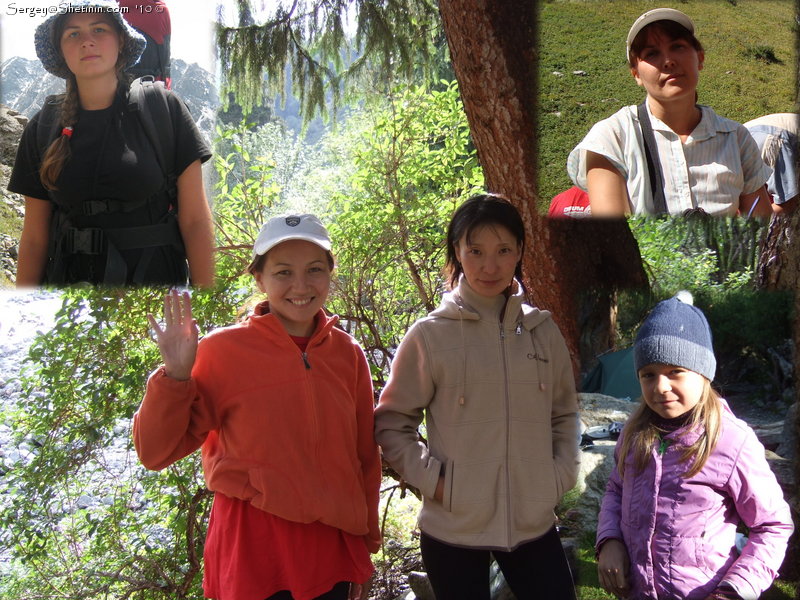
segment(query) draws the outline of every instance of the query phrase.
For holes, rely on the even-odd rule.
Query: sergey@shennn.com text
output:
[[[140,4],[136,4],[126,7],[107,8],[94,6],[70,7],[69,2],[62,2],[45,6],[37,5],[29,5],[18,2],[9,2],[6,6],[5,15],[15,15],[33,17],[43,17],[57,13],[76,12],[86,13],[97,12],[115,12],[126,13],[130,12],[151,13],[156,13],[164,11],[163,5]]]

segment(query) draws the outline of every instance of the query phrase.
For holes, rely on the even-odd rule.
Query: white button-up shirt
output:
[[[762,160],[757,145],[743,125],[719,116],[709,107],[701,105],[702,119],[685,142],[664,123],[648,112],[657,146],[664,180],[667,209],[670,214],[681,214],[688,209],[701,208],[707,213],[722,216],[732,216],[737,213],[740,195],[754,193],[766,182],[772,171]],[[636,105],[625,107],[610,117],[595,124],[580,144],[570,153],[567,163],[568,173],[576,185],[586,190],[586,151],[592,151],[607,158],[619,171],[626,182],[632,214],[650,214],[654,212],[653,199],[643,146],[642,136]]]

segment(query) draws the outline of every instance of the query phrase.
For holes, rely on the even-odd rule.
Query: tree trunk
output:
[[[648,284],[637,245],[625,220],[583,220],[549,219],[536,213],[537,144],[536,139],[536,99],[537,71],[535,3],[512,0],[439,0],[439,7],[455,74],[458,81],[473,140],[484,172],[487,190],[505,195],[521,212],[527,232],[523,269],[532,299],[539,307],[551,310],[572,354],[576,369],[581,346],[581,330],[585,324],[595,330],[610,330],[614,305],[613,290],[619,287],[641,287]]]
[[[788,290],[794,292],[794,319],[793,336],[795,350],[794,355],[794,381],[796,409],[794,426],[795,432],[795,499],[793,517],[796,530],[795,534],[791,539],[784,565],[786,577],[800,577],[800,536],[796,533],[800,525],[800,485],[800,384],[800,298],[800,226],[800,211],[796,211],[792,214],[773,217],[770,223],[766,238],[760,253],[757,276],[759,287],[768,290]]]

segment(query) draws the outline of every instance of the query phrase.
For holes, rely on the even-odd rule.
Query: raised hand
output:
[[[164,328],[162,329],[152,314],[148,314],[148,319],[151,327],[155,333],[158,346],[164,363],[167,376],[180,380],[189,380],[195,359],[198,341],[198,331],[196,322],[192,316],[190,296],[185,290],[181,295],[176,290],[172,290],[164,298]]]

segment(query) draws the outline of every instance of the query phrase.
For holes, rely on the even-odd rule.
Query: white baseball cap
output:
[[[261,228],[253,247],[253,259],[264,254],[277,245],[287,240],[304,240],[315,244],[329,252],[331,248],[331,242],[327,231],[318,218],[311,214],[301,214],[299,215],[284,215],[271,218]]]
[[[626,42],[626,60],[630,55],[630,49],[634,39],[643,28],[657,21],[666,20],[675,22],[683,26],[694,36],[694,25],[690,18],[682,12],[675,9],[667,8],[658,8],[646,12],[639,17],[633,24],[629,31]]]

